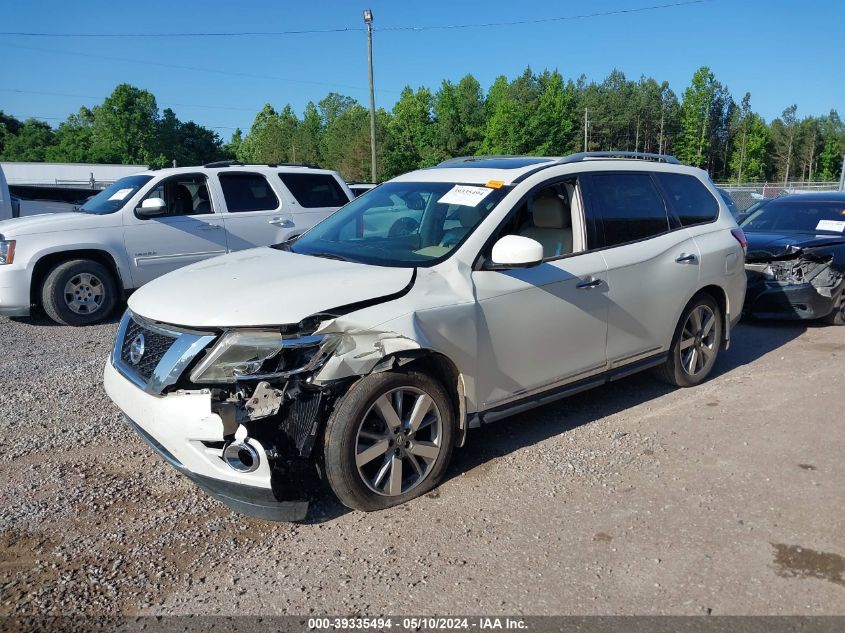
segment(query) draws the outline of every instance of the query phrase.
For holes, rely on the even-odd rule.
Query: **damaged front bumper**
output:
[[[756,318],[769,319],[810,320],[822,318],[830,314],[835,307],[834,297],[821,295],[816,287],[809,283],[793,284],[760,280],[755,282],[749,281],[746,297],[744,312]]]
[[[768,261],[755,261],[750,257],[746,264],[748,281],[744,313],[759,318],[810,320],[826,317],[835,309],[845,283],[845,275],[832,266],[833,256],[817,254],[809,251],[799,251],[788,257],[778,257]]]
[[[290,481],[285,481],[283,472],[272,467],[264,446],[256,438],[247,437],[243,429],[237,440],[248,443],[261,458],[252,472],[239,472],[230,468],[223,458],[224,421],[213,410],[210,390],[183,390],[160,396],[147,393],[125,377],[108,360],[104,370],[104,383],[107,394],[121,408],[130,424],[146,442],[166,461],[212,496],[237,512],[265,519],[279,521],[298,521],[305,518],[308,508],[307,500],[291,498]]]

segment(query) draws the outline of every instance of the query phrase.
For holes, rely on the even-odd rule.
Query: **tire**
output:
[[[111,272],[100,263],[89,260],[71,260],[55,265],[46,276],[41,289],[41,304],[50,319],[62,325],[79,326],[92,324],[104,320],[112,312],[117,300],[117,286]]]
[[[845,325],[845,290],[840,292],[838,299],[834,303],[834,309],[826,316],[822,319],[825,324],[832,325],[841,326]]]
[[[324,442],[324,456],[326,477],[331,488],[342,504],[353,509],[368,511],[379,510],[401,504],[428,492],[441,481],[451,458],[456,436],[456,420],[451,401],[442,385],[427,374],[412,372],[385,372],[367,376],[355,383],[337,404],[327,423]],[[410,431],[417,402],[426,410],[423,416],[417,416],[420,425],[415,433]],[[394,428],[401,417],[401,431]],[[389,412],[396,414],[401,407],[401,413],[395,419]],[[397,407],[397,397],[403,403]]]
[[[664,364],[656,368],[656,375],[663,381],[671,385],[681,387],[693,387],[703,382],[711,371],[717,359],[723,336],[723,315],[717,302],[708,294],[700,294],[693,298],[687,306],[677,326],[668,358]]]

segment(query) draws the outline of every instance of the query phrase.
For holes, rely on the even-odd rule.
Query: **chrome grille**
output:
[[[127,310],[121,321],[112,355],[112,364],[121,374],[140,388],[149,393],[158,395],[177,382],[192,360],[216,338],[215,333],[199,332],[149,322]]]

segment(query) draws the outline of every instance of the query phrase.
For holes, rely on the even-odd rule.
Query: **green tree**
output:
[[[784,110],[781,117],[773,121],[771,128],[774,151],[771,157],[773,170],[775,177],[783,180],[784,183],[788,182],[794,165],[794,155],[799,129],[796,114],[798,105],[794,104]]]
[[[729,163],[731,175],[738,182],[762,180],[766,177],[767,160],[769,152],[770,138],[769,129],[762,118],[751,110],[750,101],[750,93],[746,93],[742,101],[740,108],[736,110],[733,117],[734,133],[732,143],[732,151]]]
[[[839,116],[836,110],[832,110],[822,121],[821,128],[823,141],[819,159],[817,178],[823,181],[832,181],[839,180],[841,172],[843,159],[845,152],[845,125]]]
[[[26,119],[16,134],[6,136],[5,143],[2,155],[3,160],[36,162],[45,160],[48,148],[56,143],[55,133],[49,124],[35,119]]]
[[[699,167],[706,166],[710,152],[712,139],[711,126],[713,122],[712,112],[719,87],[714,75],[708,67],[701,67],[694,73],[691,84],[684,92],[680,112],[680,131],[675,142],[675,154],[682,162]]]
[[[384,176],[389,178],[414,169],[431,165],[436,162],[434,143],[435,130],[431,114],[433,108],[434,98],[430,91],[425,88],[420,88],[416,92],[406,85],[393,109],[388,128],[387,145],[384,156]]]
[[[91,133],[91,144],[90,159],[95,162],[134,164],[151,164],[158,156],[158,109],[155,97],[149,91],[140,89],[128,84],[120,84],[104,101],[102,105],[93,108],[93,123]]]
[[[78,162],[82,163],[91,161],[92,130],[94,121],[93,111],[85,107],[81,107],[77,114],[70,115],[67,120],[61,123],[56,131],[56,144],[47,149],[45,159],[51,162]]]
[[[565,153],[567,147],[571,146],[576,116],[574,109],[574,87],[571,83],[565,84],[562,76],[556,71],[546,72],[539,77],[540,92],[536,105],[532,110],[527,121],[529,152],[540,155],[555,155]]]
[[[296,143],[298,120],[290,105],[286,105],[281,113],[277,113],[270,104],[265,104],[264,108],[257,115],[249,132],[243,141],[239,149],[238,158],[244,162],[265,163],[283,163],[296,161]]]
[[[478,81],[471,75],[467,75],[456,84],[444,80],[434,100],[435,127],[434,136],[435,151],[438,160],[459,156],[475,155],[479,151],[484,135],[486,123],[486,114],[483,91]]]
[[[297,148],[297,160],[303,163],[317,165],[322,164],[322,157],[320,151],[320,145],[323,132],[323,127],[322,118],[319,111],[313,102],[309,101],[304,111],[302,119],[298,127],[297,131],[295,144]]]
[[[2,155],[5,145],[5,139],[10,135],[16,135],[20,130],[23,124],[24,123],[13,116],[5,114],[1,109],[0,112],[0,155]]]

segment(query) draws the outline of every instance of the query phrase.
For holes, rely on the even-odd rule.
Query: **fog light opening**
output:
[[[247,442],[237,441],[227,444],[223,450],[222,456],[229,467],[238,472],[246,473],[253,472],[260,466],[260,457],[257,451]]]

